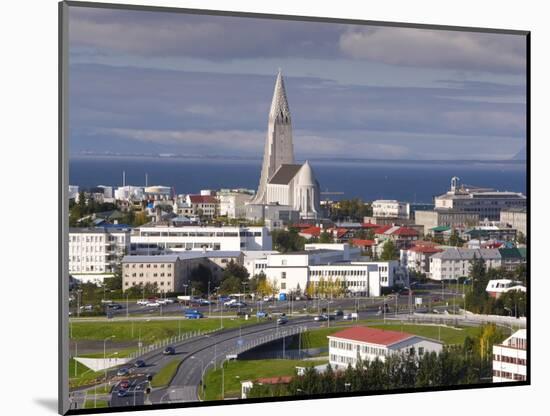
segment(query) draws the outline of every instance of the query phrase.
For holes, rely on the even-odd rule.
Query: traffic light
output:
[[[149,387],[148,387],[145,389],[145,393],[148,394],[152,393],[151,392],[151,388]]]

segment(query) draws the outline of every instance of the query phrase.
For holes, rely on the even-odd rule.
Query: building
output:
[[[307,291],[311,296],[328,296],[341,294],[351,296],[380,296],[384,287],[391,287],[395,285],[406,285],[408,277],[406,271],[400,267],[398,261],[383,261],[379,262],[363,261],[361,257],[361,249],[346,244],[306,244],[304,251],[289,253],[274,253],[267,255],[265,259],[256,259],[255,267],[264,273],[269,280],[275,282],[279,288],[279,292],[284,294]]]
[[[475,239],[484,240],[514,241],[516,240],[516,229],[510,228],[500,227],[494,225],[490,226],[480,226],[472,228],[467,230],[463,232],[461,237],[467,240]]]
[[[451,180],[451,186],[449,191],[445,194],[435,197],[435,211],[449,211],[478,214],[480,219],[496,220],[500,220],[500,214],[501,210],[516,209],[522,209],[526,208],[527,199],[522,193],[504,191],[498,191],[488,188],[484,188],[462,185],[459,186],[459,178],[453,177]]]
[[[237,227],[193,226],[176,227],[165,225],[145,225],[134,230],[131,236],[131,243],[130,250],[132,254],[154,254],[182,252],[188,250],[208,250],[235,251],[258,250],[272,250],[272,239],[268,229],[264,227]]]
[[[252,197],[251,193],[245,192],[240,192],[228,190],[223,190],[218,193],[219,207],[219,216],[226,216],[229,218],[246,218],[246,203],[250,201]]]
[[[208,195],[186,195],[186,204],[191,207],[191,215],[196,215],[201,217],[212,218],[216,217],[219,212],[219,202],[216,196]]]
[[[509,271],[513,271],[522,266],[526,264],[527,248],[500,248],[498,249],[502,259],[502,267]]]
[[[355,367],[359,359],[362,361],[373,361],[377,359],[383,362],[388,357],[394,354],[413,354],[420,357],[430,352],[440,353],[443,348],[443,344],[437,341],[407,333],[401,332],[384,330],[360,326],[342,330],[328,336],[329,344],[329,363],[336,370],[344,370],[350,365]]]
[[[254,250],[252,251],[243,251],[243,265],[247,270],[250,277],[263,273],[263,271],[267,266],[267,257],[272,254],[278,254],[279,252],[271,250],[265,251]]]
[[[469,276],[472,261],[475,259],[484,259],[486,269],[501,267],[502,259],[500,252],[496,249],[470,249],[466,248],[450,247],[442,252],[435,254],[430,257],[430,272],[428,277],[433,280],[455,280],[459,278]]]
[[[524,235],[527,235],[527,210],[524,208],[518,208],[514,209],[509,208],[500,211],[500,222],[509,226],[515,229],[520,232]]]
[[[77,185],[69,185],[68,188],[68,199],[74,199],[75,201],[78,199],[79,191],[79,186]]]
[[[480,218],[478,214],[476,213],[456,212],[447,210],[434,210],[430,211],[418,210],[415,213],[415,224],[423,226],[426,234],[433,234],[433,230],[442,227],[446,227],[446,229],[457,228],[462,228],[478,224]]]
[[[437,247],[433,244],[417,244],[407,249],[400,250],[400,264],[406,266],[408,270],[415,271],[413,272],[429,275],[430,273],[430,257],[435,254],[443,252],[443,249]]]
[[[396,200],[376,200],[372,202],[373,217],[378,218],[393,218],[408,219],[410,215],[410,205],[404,202],[400,202]]]
[[[501,344],[493,346],[493,383],[516,381],[525,381],[527,378],[527,329],[522,329],[517,331],[508,338]]]
[[[172,195],[172,188],[167,186],[156,185],[154,186],[148,186],[144,188],[144,194],[147,199],[152,200],[167,200],[171,199]]]
[[[508,279],[497,279],[489,281],[487,286],[486,291],[491,297],[498,299],[501,295],[510,291],[517,291],[526,292],[526,287],[520,284],[522,282],[515,281]]]
[[[279,228],[297,221],[300,219],[300,213],[290,206],[275,204],[247,204],[245,208],[245,215],[248,220],[259,222],[264,222],[265,226],[270,229]]]
[[[123,256],[129,252],[130,246],[130,228],[114,226],[110,227],[86,228],[70,228],[69,233],[69,273],[74,277],[82,281],[97,280],[102,280],[106,277],[111,277],[116,270]]]
[[[303,165],[295,163],[293,148],[291,117],[282,75],[279,71],[276,81],[268,121],[268,129],[265,144],[264,154],[258,191],[250,203],[254,205],[280,205],[299,212],[302,219],[315,219],[320,217],[320,188],[310,164],[306,161]]]

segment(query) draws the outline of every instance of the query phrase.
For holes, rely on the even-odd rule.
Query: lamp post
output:
[[[105,373],[105,381],[107,384],[107,374],[106,357],[106,342],[109,340],[113,338],[115,338],[115,334],[104,339],[103,344],[104,342],[104,364],[103,362]]]
[[[207,297],[208,301],[209,313],[209,318],[211,314],[211,309],[210,292],[210,285],[211,283],[209,279],[208,284],[208,292]]]
[[[128,320],[129,316],[129,293],[127,293],[126,296],[126,317]]]

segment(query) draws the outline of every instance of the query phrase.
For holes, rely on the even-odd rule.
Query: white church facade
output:
[[[319,184],[315,177],[313,169],[307,161],[303,164],[296,164],[294,158],[291,116],[282,75],[279,70],[275,85],[274,93],[269,114],[268,125],[261,175],[258,190],[250,205],[269,206],[273,205],[287,207],[292,211],[296,211],[301,219],[317,219],[320,215],[320,189]]]

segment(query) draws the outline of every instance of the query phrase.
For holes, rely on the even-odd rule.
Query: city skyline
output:
[[[293,118],[296,159],[319,158],[508,160],[525,150],[525,42],[523,36],[288,21],[136,11],[97,10],[77,7],[71,9],[70,52],[71,76],[70,119],[72,156],[84,153],[172,153],[205,157],[214,156],[261,158],[273,85],[279,67],[284,73]]]

